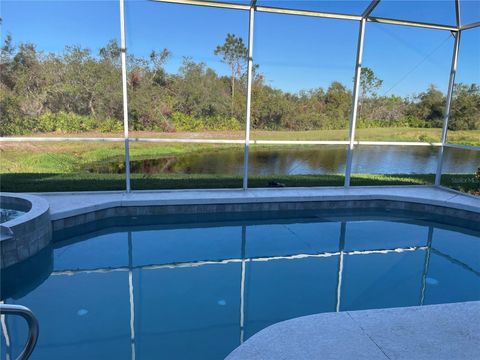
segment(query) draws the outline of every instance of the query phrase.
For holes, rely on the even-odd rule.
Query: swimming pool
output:
[[[274,323],[299,316],[323,312],[433,304],[476,300],[480,300],[480,223],[399,210],[363,209],[359,211],[343,210],[328,211],[322,210],[227,214],[126,217],[109,219],[54,234],[54,243],[34,257],[2,272],[2,297],[6,303],[17,303],[30,307],[40,321],[40,337],[32,359],[221,359],[253,334]],[[10,344],[2,337],[2,359],[9,353],[12,359],[18,354],[26,336],[25,324],[11,316],[2,328]]]

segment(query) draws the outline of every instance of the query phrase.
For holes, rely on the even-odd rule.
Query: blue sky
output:
[[[351,88],[358,30],[358,22],[260,13],[256,13],[254,61],[258,63],[269,84],[287,91],[326,87],[335,79]],[[167,71],[176,73],[185,55],[201,61],[225,75],[229,71],[212,52],[222,42],[229,31],[247,40],[248,12],[157,3],[141,0],[126,0],[127,51],[138,56],[147,56],[152,49],[167,48],[174,54],[166,65]],[[15,43],[28,41],[37,44],[39,49],[49,52],[61,52],[65,45],[78,44],[96,50],[111,39],[119,39],[119,1],[20,1],[2,0],[0,7],[3,20],[2,41],[6,33],[11,33]],[[445,92],[447,86],[453,43],[453,39],[448,31],[442,31],[367,23],[363,65],[372,68],[385,83],[378,92],[405,96],[420,92],[433,83]],[[383,0],[372,15],[384,17],[395,17],[412,20],[454,24],[453,0],[437,1],[401,1]],[[463,33],[457,81],[480,83],[480,28]],[[258,4],[338,12],[359,13],[369,1],[262,1]],[[463,24],[480,20],[480,1],[462,1]]]

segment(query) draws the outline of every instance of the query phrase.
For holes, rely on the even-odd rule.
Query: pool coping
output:
[[[35,193],[35,195],[43,198],[50,204],[50,217],[52,221],[68,218],[110,208],[177,205],[240,204],[295,202],[348,201],[363,200],[381,200],[416,203],[462,210],[480,214],[480,197],[460,193],[452,190],[434,186],[365,186],[348,188],[340,187],[290,188],[260,188],[244,190],[239,189],[181,190],[135,191],[128,193],[121,191],[84,192],[56,193]]]
[[[315,359],[320,358],[341,360],[360,359],[376,360],[395,359],[422,359],[426,360],[469,359],[480,358],[480,301],[420,306],[315,314],[292,319],[274,324],[255,334],[227,356],[226,360],[240,360]]]

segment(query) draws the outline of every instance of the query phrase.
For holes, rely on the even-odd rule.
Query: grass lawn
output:
[[[368,128],[356,130],[356,140],[371,141],[407,141],[440,142],[441,133],[441,129],[437,128],[399,128]],[[343,129],[339,130],[282,131],[251,130],[251,139],[256,140],[329,140],[335,141],[340,140],[348,140],[348,129]],[[141,131],[130,131],[130,137],[179,138],[206,139],[233,139],[240,140],[244,138],[244,131],[214,131],[192,132],[180,132],[172,133]],[[460,131],[448,131],[448,142],[453,143],[469,145],[480,146],[480,130]],[[95,137],[123,137],[123,133],[103,133],[85,132],[87,133],[65,134],[36,134],[30,136]]]
[[[362,141],[405,141],[440,142],[441,138],[441,129],[435,128],[368,128],[366,129],[357,129],[355,139]],[[348,140],[348,130],[315,130],[313,131],[300,131],[296,132],[282,131],[252,131],[251,139],[274,140]],[[469,145],[480,146],[480,130],[473,130],[469,131],[448,131],[448,142]]]

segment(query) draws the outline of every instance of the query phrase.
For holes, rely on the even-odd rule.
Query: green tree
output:
[[[361,70],[360,83],[361,93],[361,97],[364,98],[368,96],[376,96],[375,91],[379,89],[382,85],[384,81],[377,77],[372,69],[364,66]]]
[[[460,84],[455,85],[454,96],[452,101],[451,112],[449,122],[449,129],[454,130],[461,130],[459,129],[471,130],[480,129],[480,86],[477,84],[473,84],[469,85],[460,83]]]
[[[45,53],[28,43],[14,44],[11,36],[7,35],[0,49],[0,135],[6,135],[58,131],[118,131],[122,125],[122,99],[120,51],[117,41],[110,41],[94,54],[91,49],[68,45],[62,53]],[[215,51],[232,70],[232,76],[221,76],[213,69],[186,57],[178,73],[167,73],[163,66],[170,56],[169,50],[152,51],[149,57],[139,57],[129,53],[127,58],[130,120],[136,130],[188,131],[240,129],[245,115],[245,97],[241,95],[246,88],[247,78],[245,70],[247,51],[241,39],[229,33],[224,44]],[[333,81],[325,91],[321,88],[292,93],[270,86],[255,65],[252,87],[252,127],[258,129],[278,129],[301,130],[346,128],[351,107],[351,92],[341,83]],[[442,125],[445,95],[433,86],[415,97],[379,96],[374,93],[382,83],[369,68],[363,68],[360,89],[363,98],[361,111],[367,122],[360,116],[359,126],[377,126],[381,127],[400,126],[429,127]],[[454,93],[449,128],[453,130],[467,130],[480,129],[480,87],[476,84],[457,84]]]
[[[361,91],[360,95],[359,114],[360,119],[366,119],[367,117],[365,113],[365,106],[369,96],[372,97],[376,97],[376,91],[380,88],[383,83],[383,80],[379,79],[371,68],[367,67],[363,67],[361,70],[360,83],[360,87]]]
[[[121,65],[120,60],[121,50],[116,40],[110,40],[105,47],[100,48],[99,53],[100,58],[105,61],[108,62],[116,67],[120,67]]]
[[[349,115],[351,108],[351,101],[352,97],[350,91],[342,84],[334,80],[329,87],[325,95],[326,113],[330,121],[330,126],[337,129],[340,128],[344,128],[348,122]]]
[[[167,49],[165,47],[162,51],[158,52],[154,50],[150,53],[150,60],[152,64],[152,68],[153,72],[152,71],[151,81],[159,85],[166,85],[166,73],[163,68],[163,66],[167,60],[171,57],[171,52]]]
[[[434,85],[430,85],[428,89],[424,92],[420,93],[416,98],[417,102],[415,107],[417,115],[420,119],[425,120],[428,127],[442,127],[445,103],[445,97],[443,93],[437,89]]]
[[[243,39],[233,34],[228,33],[224,43],[220,45],[214,50],[214,55],[222,55],[222,62],[230,66],[231,72],[231,113],[233,116],[234,108],[235,84],[236,76],[241,76],[247,60],[248,51],[244,44]]]
[[[14,55],[15,49],[14,44],[13,46],[12,38],[11,34],[7,34],[3,45],[0,49],[0,78],[1,84],[13,90],[14,84],[15,86],[14,72],[12,60]]]
[[[229,98],[228,89],[228,83],[226,84],[221,80],[213,69],[209,68],[203,63],[197,63],[189,58],[184,58],[179,75],[175,81],[176,104],[175,109],[182,113],[196,117],[202,117],[220,115],[228,116],[228,102]]]

